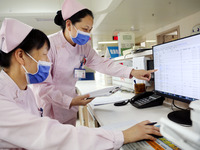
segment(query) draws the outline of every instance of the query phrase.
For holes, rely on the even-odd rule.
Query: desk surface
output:
[[[142,109],[138,109],[134,107],[129,103],[127,105],[123,106],[115,106],[112,104],[103,105],[99,106],[93,106],[89,104],[89,110],[94,116],[101,126],[104,126],[108,125],[113,124],[130,121],[130,120],[134,120],[140,122],[140,121],[149,120],[153,122],[157,120],[158,124],[161,117],[165,117],[166,118],[168,113],[172,111],[169,105],[167,104],[163,104],[162,106],[158,106],[149,108]],[[97,85],[95,81],[78,81],[76,85],[80,91],[81,93],[85,93],[98,89],[103,88],[106,86],[98,85]],[[133,97],[134,95],[133,93],[121,92],[119,93],[115,93],[120,95],[120,97],[122,96],[127,99]]]
[[[102,126],[107,129],[116,129],[123,130],[128,128],[135,124],[135,123],[140,122],[145,120],[149,120],[153,122],[156,121],[159,125],[161,117],[167,118],[167,114],[172,111],[169,104],[164,103],[162,106],[158,106],[149,108],[142,109],[138,109],[134,107],[129,103],[127,105],[118,107],[111,104],[104,105],[98,106],[93,106],[90,104],[88,105],[88,109],[95,118],[99,123]],[[106,86],[99,85],[94,81],[81,81],[77,83],[77,86],[81,93],[85,93],[98,89],[103,88]],[[130,98],[135,95],[132,93],[120,92],[122,93],[115,93],[126,98]],[[173,143],[177,143],[181,139],[178,139],[173,141]],[[191,126],[189,129],[191,130],[192,128]],[[188,127],[183,127],[187,128],[188,130]],[[141,144],[142,143],[138,144],[141,145]]]

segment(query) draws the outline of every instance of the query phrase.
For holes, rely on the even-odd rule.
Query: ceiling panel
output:
[[[152,31],[158,28],[166,25],[181,19],[185,17],[195,13],[195,12],[200,11],[200,0],[124,0],[118,8],[114,11],[108,14],[96,31],[95,34],[106,34],[110,33],[111,34],[115,31],[129,31],[132,25],[133,25],[136,30],[135,32],[136,36],[140,36],[144,34]]]
[[[136,36],[139,36],[171,23],[175,21],[190,15],[200,10],[200,0],[123,0],[121,3],[114,11],[110,12],[96,29],[94,29],[93,34],[100,35],[111,35],[115,31],[129,31],[133,24],[136,30],[135,32]],[[61,9],[61,6],[64,0],[9,0],[0,0],[0,25],[4,17],[12,17],[20,20],[30,25],[43,31],[48,34],[51,34],[61,29],[53,23],[53,20],[57,11]],[[95,12],[92,7],[98,0],[78,0],[83,4],[91,9]]]

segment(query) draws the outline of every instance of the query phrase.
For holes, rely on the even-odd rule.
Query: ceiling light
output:
[[[103,42],[98,42],[98,44],[114,44],[119,42],[117,41],[101,41]]]
[[[146,42],[151,43],[156,42],[156,40],[146,40]]]
[[[135,29],[134,25],[132,25],[130,29],[132,31],[136,30]]]

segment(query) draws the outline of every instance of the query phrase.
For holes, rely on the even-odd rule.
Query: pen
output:
[[[145,125],[154,125],[158,122],[152,122],[147,124]]]
[[[135,85],[136,84],[136,80],[134,80]]]
[[[96,98],[94,97],[88,97],[90,98],[86,98],[85,100],[92,99]]]

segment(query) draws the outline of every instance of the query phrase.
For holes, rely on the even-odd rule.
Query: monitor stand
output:
[[[177,110],[179,111],[174,111],[168,114],[168,118],[174,122],[184,125],[189,126],[193,125],[192,124],[192,122],[190,118],[190,110]]]

